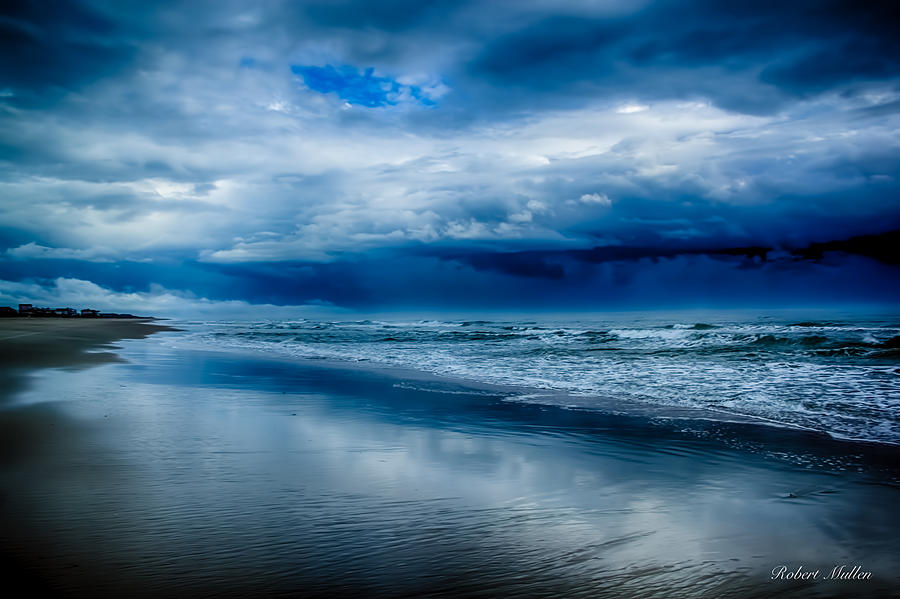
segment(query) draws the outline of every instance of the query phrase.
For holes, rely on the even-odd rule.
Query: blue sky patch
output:
[[[368,68],[361,72],[353,66],[343,66],[336,68],[330,64],[323,67],[315,66],[293,65],[291,69],[293,73],[302,77],[307,87],[314,91],[327,94],[333,92],[348,103],[372,108],[398,104],[401,98],[406,95],[424,105],[434,105],[433,101],[423,95],[421,88],[414,86],[403,85],[388,77],[375,77],[373,68]]]

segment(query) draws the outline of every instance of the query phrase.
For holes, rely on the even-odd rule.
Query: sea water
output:
[[[601,408],[609,398],[632,401],[637,405],[708,410],[713,414],[749,417],[770,424],[813,429],[839,438],[900,443],[900,314],[803,312],[798,310],[758,314],[718,311],[620,313],[559,317],[458,319],[442,318],[312,319],[177,323],[188,332],[172,342],[180,345],[270,353],[293,358],[338,360],[381,366],[403,367],[479,382],[553,391],[558,393],[522,393],[512,398],[532,402],[562,403],[584,409]]]

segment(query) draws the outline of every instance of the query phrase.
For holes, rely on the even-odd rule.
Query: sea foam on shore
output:
[[[752,417],[772,423],[823,431],[836,437],[890,443],[900,443],[900,316],[887,314],[812,314],[802,312],[755,315],[708,312],[667,314],[663,313],[608,314],[587,319],[347,321],[302,320],[186,324],[191,334],[179,340],[180,346],[230,348],[298,358],[339,360],[409,368],[481,382],[568,392],[567,403],[591,409],[591,397],[625,399],[653,406],[711,409],[719,413]],[[550,393],[539,401],[554,401],[561,396]]]

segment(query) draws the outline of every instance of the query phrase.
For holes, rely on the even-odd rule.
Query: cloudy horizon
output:
[[[897,304],[900,280],[895,249],[900,227],[900,45],[896,10],[888,2],[631,2],[580,0],[567,2],[343,2],[172,2],[133,6],[107,1],[11,3],[3,6],[0,71],[0,300],[116,303],[165,312],[193,302],[201,312],[265,305],[348,311],[443,309],[576,310],[707,306]]]

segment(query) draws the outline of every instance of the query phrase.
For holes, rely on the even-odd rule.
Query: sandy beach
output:
[[[35,372],[48,368],[74,370],[122,360],[114,351],[116,341],[127,339],[141,339],[160,331],[173,330],[172,327],[154,323],[152,319],[90,319],[4,318],[0,321],[0,408],[6,408],[11,397],[26,388],[28,380]],[[0,460],[6,460],[24,450],[24,446],[32,441],[31,437],[47,427],[34,426],[31,418],[20,418],[19,412],[6,410],[0,422]]]
[[[120,319],[2,318],[0,322],[0,362],[3,366],[2,374],[7,375],[18,369],[57,368],[63,367],[70,368],[94,365],[118,359],[114,352],[97,350],[109,349],[109,344],[119,340],[144,338],[156,332],[170,330],[174,328],[154,323],[153,319]]]
[[[0,415],[5,448],[2,455],[3,555],[7,576],[60,596],[672,597],[872,597],[898,594],[897,452],[888,446],[838,442],[818,434],[738,423],[685,421],[624,413],[603,413],[510,402],[501,390],[428,375],[172,347],[164,327],[150,322],[7,321],[0,336],[9,386]],[[857,579],[839,578],[853,570]]]

